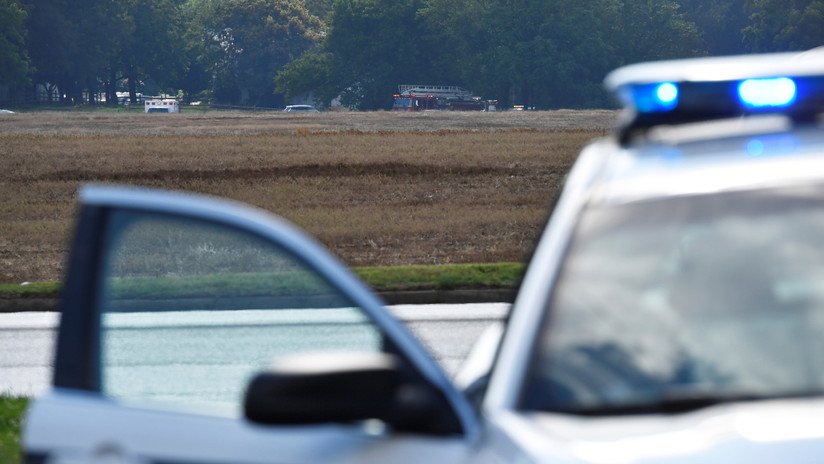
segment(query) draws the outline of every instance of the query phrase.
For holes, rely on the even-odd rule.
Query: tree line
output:
[[[808,49],[824,44],[824,0],[527,0],[0,0],[0,83],[18,93],[38,88],[64,102],[117,103],[117,92],[127,92],[134,103],[139,92],[173,94],[185,99],[225,104],[274,107],[293,97],[309,95],[322,106],[337,98],[345,106],[362,109],[388,108],[398,84],[460,85],[503,106],[518,104],[540,108],[604,107],[612,104],[600,85],[607,71],[632,62],[682,57]]]

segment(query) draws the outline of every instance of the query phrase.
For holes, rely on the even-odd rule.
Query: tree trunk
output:
[[[129,64],[128,69],[128,83],[130,103],[132,105],[136,105],[137,103],[136,89],[136,85],[134,73],[134,66]]]
[[[106,98],[108,106],[116,106],[118,103],[116,92],[116,71],[114,66],[110,66],[109,71],[109,78],[106,84]]]
[[[521,104],[523,104],[525,109],[530,109],[531,103],[531,90],[530,86],[527,82],[523,82],[521,88]]]
[[[75,105],[83,102],[83,98],[82,93],[82,89],[78,82],[71,82],[70,98],[71,104]]]
[[[91,80],[87,81],[88,97],[88,105],[96,105],[97,83]]]

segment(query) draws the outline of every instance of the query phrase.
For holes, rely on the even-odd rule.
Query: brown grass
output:
[[[583,143],[606,133],[614,115],[610,111],[564,111],[496,114],[462,113],[327,113],[308,115],[213,113],[190,115],[153,115],[92,112],[20,114],[0,119],[0,282],[58,279],[65,258],[77,187],[86,182],[133,184],[202,192],[247,202],[282,215],[307,230],[351,265],[518,261],[529,250],[545,219],[549,202]]]

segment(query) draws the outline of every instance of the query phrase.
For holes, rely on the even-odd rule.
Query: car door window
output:
[[[382,333],[351,301],[290,253],[250,233],[210,222],[157,214],[117,211],[111,217],[100,294],[101,324],[100,348],[102,393],[115,399],[238,417],[241,413],[242,395],[249,378],[278,356],[303,351],[381,351]]]

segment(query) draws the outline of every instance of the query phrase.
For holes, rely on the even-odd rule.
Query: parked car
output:
[[[289,105],[284,108],[283,112],[319,112],[314,106],[308,105]]]
[[[100,462],[275,463],[342,462],[753,463],[820,462],[824,450],[824,134],[816,119],[824,94],[824,62],[816,56],[778,55],[714,58],[636,65],[616,70],[605,81],[628,108],[616,135],[588,145],[577,160],[530,262],[507,323],[484,336],[470,360],[474,373],[458,389],[415,339],[349,271],[293,226],[259,211],[223,200],[139,189],[93,186],[81,190],[79,218],[63,296],[52,390],[34,401],[26,419],[24,444],[28,462]],[[219,347],[218,354],[203,358],[204,346]]]

